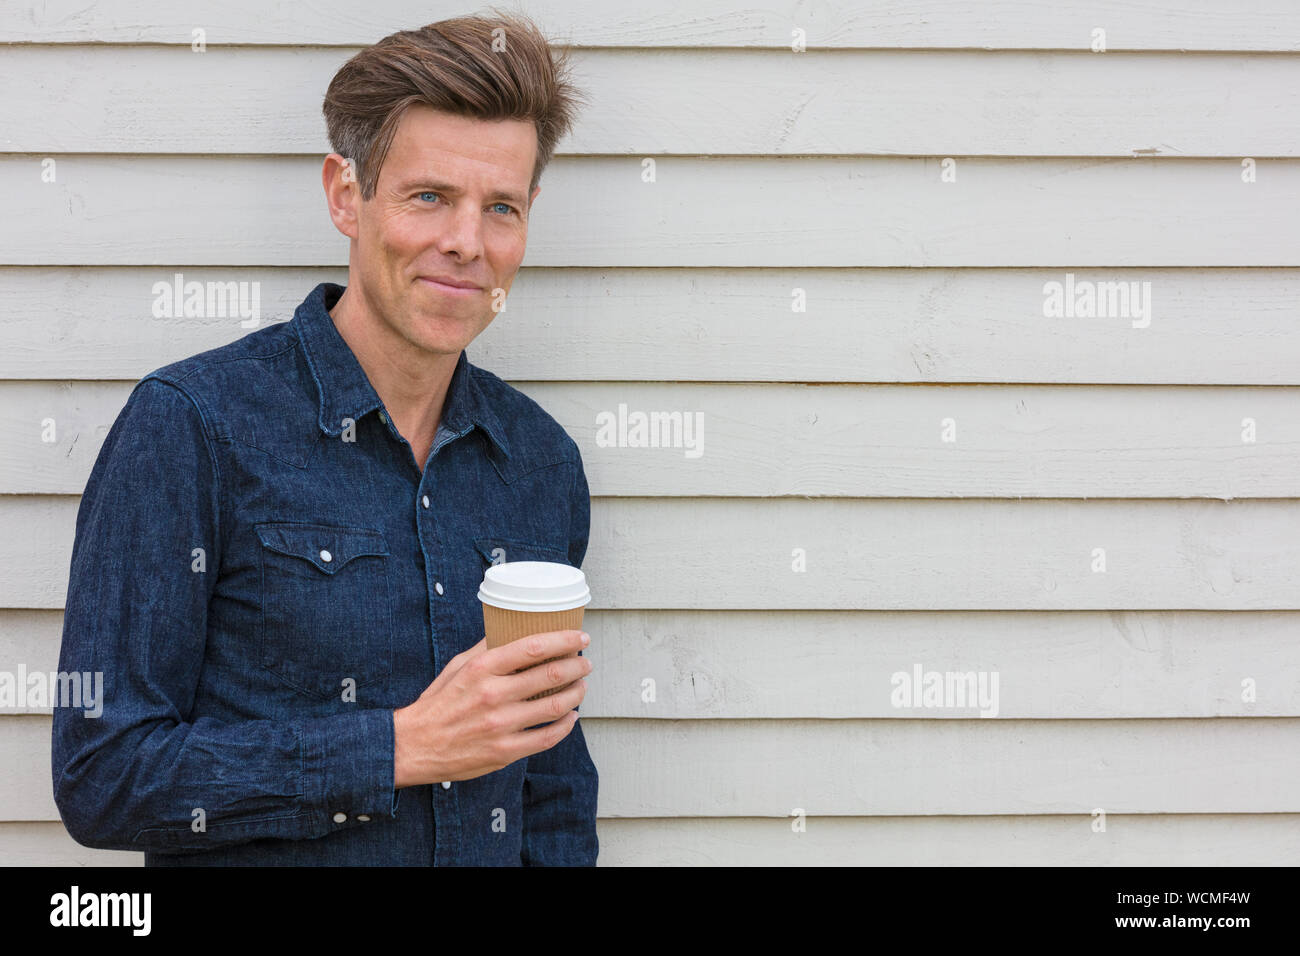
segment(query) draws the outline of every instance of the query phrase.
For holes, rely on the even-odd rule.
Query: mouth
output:
[[[471,283],[460,280],[450,279],[437,279],[432,277],[418,276],[420,282],[443,294],[459,296],[472,296],[482,292],[481,288]]]

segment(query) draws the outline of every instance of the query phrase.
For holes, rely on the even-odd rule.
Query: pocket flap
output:
[[[384,535],[378,530],[295,523],[266,523],[257,525],[257,533],[263,546],[279,553],[309,561],[324,573],[333,574],[354,558],[367,555],[386,557],[389,553]]]

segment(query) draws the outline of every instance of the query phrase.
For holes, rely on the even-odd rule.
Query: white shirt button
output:
[[[444,588],[440,582],[435,582],[435,592],[441,596],[444,592]]]
[[[321,549],[320,553],[320,557],[324,562],[328,562],[332,561],[332,556],[328,550]]]
[[[346,822],[347,818],[346,813],[338,812],[333,815],[334,822],[338,823],[342,823]]]
[[[451,781],[445,781],[441,784],[444,789],[450,789],[451,785]]]
[[[371,818],[367,815],[358,815],[357,820],[363,822],[369,822]]]
[[[430,502],[427,495],[422,497],[422,504],[425,509],[428,509],[430,506]]]
[[[378,414],[379,419],[384,423],[387,423],[388,418],[385,412],[381,410]]]

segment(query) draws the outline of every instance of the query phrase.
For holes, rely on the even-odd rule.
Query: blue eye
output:
[[[493,208],[501,207],[501,215],[509,215],[514,212],[513,207],[504,202],[498,202],[493,204]],[[439,193],[432,191],[426,191],[418,194],[418,196],[422,201],[427,197],[440,197]]]

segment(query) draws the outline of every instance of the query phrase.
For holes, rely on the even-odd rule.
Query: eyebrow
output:
[[[458,187],[451,184],[432,180],[416,179],[401,183],[398,187],[398,192],[405,193],[416,188],[432,190],[455,196],[462,195],[464,191]],[[505,200],[513,203],[518,206],[525,206],[526,202],[523,198],[512,192],[498,190],[488,197],[492,201]]]

